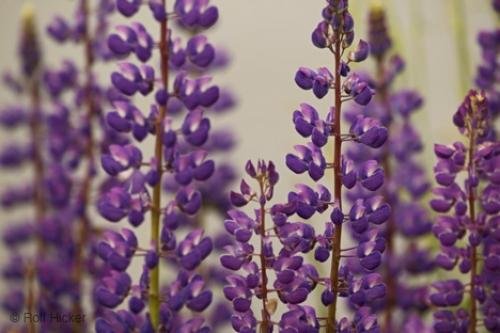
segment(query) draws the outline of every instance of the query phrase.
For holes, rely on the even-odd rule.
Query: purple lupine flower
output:
[[[309,306],[295,306],[291,305],[293,306],[289,306],[289,311],[283,314],[280,321],[280,330],[284,332],[319,332],[319,328],[320,326],[314,308]]]
[[[209,1],[205,0],[176,0],[174,4],[174,11],[180,18],[178,23],[187,29],[193,29],[202,28],[206,29],[210,27],[215,24],[218,19],[218,11],[217,7],[209,4]]]
[[[370,8],[368,20],[370,54],[376,62],[376,74],[373,78],[364,73],[365,78],[376,91],[376,95],[365,108],[354,107],[346,113],[346,119],[351,125],[351,140],[364,144],[352,145],[346,154],[351,161],[347,169],[349,183],[345,186],[353,186],[353,191],[347,195],[354,204],[349,216],[355,221],[351,225],[354,238],[364,237],[367,232],[371,233],[369,221],[387,221],[384,231],[373,235],[382,234],[379,239],[385,239],[385,250],[381,268],[387,289],[387,294],[384,300],[372,304],[373,310],[384,312],[384,320],[380,322],[388,333],[399,331],[406,325],[407,318],[411,318],[426,309],[425,301],[419,301],[419,295],[424,293],[420,287],[405,285],[408,276],[430,272],[434,265],[427,250],[419,249],[417,238],[430,232],[430,221],[425,208],[420,202],[430,186],[425,176],[424,168],[419,164],[416,156],[422,149],[421,137],[411,123],[411,115],[422,105],[422,99],[416,92],[408,90],[393,91],[392,87],[394,80],[404,67],[402,60],[399,56],[390,54],[392,42],[388,32],[385,10],[381,5],[375,5]],[[380,181],[375,170],[370,177],[366,177],[356,186],[354,182],[353,166],[358,164],[372,170],[379,164],[384,167],[384,186],[377,190]],[[371,240],[360,244],[365,256],[360,263],[363,270],[379,263],[379,252],[375,243]],[[397,249],[395,245],[395,239],[401,236],[405,239],[407,248]],[[378,195],[374,197],[368,190],[376,190]],[[409,293],[407,297],[399,297],[402,291]],[[374,214],[367,213],[375,208]],[[373,197],[368,202],[366,197]]]
[[[388,138],[387,130],[378,115],[367,117],[363,114],[356,118],[348,133],[341,132],[342,104],[351,100],[361,107],[369,104],[374,93],[370,82],[362,75],[351,72],[350,66],[367,58],[370,46],[367,42],[361,41],[342,57],[345,50],[352,46],[354,40],[353,19],[348,10],[348,0],[328,1],[322,13],[323,18],[312,34],[312,42],[317,48],[331,50],[336,64],[332,69],[324,67],[315,70],[303,66],[295,73],[295,81],[300,88],[311,91],[319,99],[332,95],[334,103],[330,111],[323,116],[310,104],[302,104],[292,116],[296,131],[312,142],[295,146],[295,152],[286,155],[286,166],[296,174],[308,173],[312,181],[320,182],[316,190],[306,185],[297,185],[297,191],[290,192],[286,203],[273,206],[271,211],[277,235],[282,246],[274,266],[278,271],[275,286],[281,301],[289,306],[289,312],[284,314],[279,324],[281,329],[292,332],[319,332],[319,327],[325,327],[327,332],[351,332],[350,327],[357,327],[356,331],[379,331],[377,319],[371,312],[370,305],[384,298],[385,288],[380,274],[371,272],[381,264],[385,243],[380,227],[390,216],[392,208],[383,201],[381,196],[368,195],[358,200],[350,209],[343,206],[342,199],[342,187],[349,189],[361,187],[370,192],[378,190],[384,182],[384,172],[376,159],[367,160],[362,163],[342,153],[342,142],[351,141],[367,148],[374,149],[381,147]],[[322,302],[328,309],[328,317],[319,319],[311,308],[301,305],[315,288],[320,288]],[[325,277],[320,276],[301,254],[314,251],[315,259],[321,262],[331,260],[330,275]],[[341,249],[342,227],[345,222],[360,233],[355,237],[360,246]],[[337,311],[339,297],[347,298],[356,311],[354,318],[339,318]],[[306,221],[291,222],[292,215],[307,220],[324,214],[329,217],[322,228],[314,227]],[[331,194],[323,180],[333,168],[334,183]],[[357,276],[344,257],[353,258],[364,274]],[[332,162],[328,162],[325,151],[330,141],[333,146],[334,154]],[[242,193],[244,200],[252,200],[251,196]]]
[[[247,332],[256,331],[258,316],[260,316],[260,332],[272,332],[273,324],[271,317],[277,306],[277,299],[272,295],[269,277],[271,271],[275,270],[278,277],[274,285],[278,296],[287,303],[293,304],[302,302],[309,292],[299,282],[304,278],[311,278],[305,271],[294,276],[296,272],[302,265],[302,257],[281,261],[275,259],[271,239],[273,235],[281,239],[290,238],[291,230],[279,232],[272,232],[273,228],[265,225],[268,220],[267,205],[272,200],[275,186],[280,178],[273,163],[259,160],[256,167],[251,161],[246,162],[247,175],[254,180],[259,186],[255,189],[242,179],[240,192],[231,192],[232,203],[239,208],[255,201],[259,207],[255,210],[255,215],[251,216],[240,210],[232,210],[228,212],[229,217],[224,224],[226,231],[234,237],[234,244],[226,245],[226,253],[220,259],[221,264],[229,270],[237,272],[227,276],[227,283],[224,289],[224,294],[227,299],[232,302],[234,312],[231,318],[232,327],[237,332]],[[257,316],[251,311],[252,295],[257,295],[262,300],[261,313]],[[254,246],[250,242],[252,238],[258,238],[257,253]],[[315,271],[311,265],[310,270]]]
[[[104,237],[105,240],[100,242],[97,247],[97,253],[103,260],[108,262],[113,269],[117,271],[125,271],[130,263],[132,257],[137,249],[137,240],[133,232],[128,229],[123,229],[121,233],[117,233],[113,231],[108,231]]]
[[[113,110],[105,116],[111,131],[132,137],[134,141],[110,145],[101,158],[102,165],[107,174],[116,179],[113,185],[103,192],[97,204],[100,214],[111,222],[118,222],[128,216],[129,223],[137,229],[146,219],[146,214],[151,214],[152,232],[151,243],[144,248],[138,245],[134,254],[144,256],[144,270],[139,282],[132,281],[129,294],[120,303],[128,297],[135,327],[146,332],[159,330],[189,332],[207,332],[210,324],[198,314],[186,315],[184,308],[196,313],[204,311],[212,301],[212,286],[207,285],[214,276],[195,273],[210,268],[204,264],[215,246],[212,239],[204,234],[201,214],[210,196],[216,193],[213,200],[227,207],[228,201],[222,194],[233,175],[230,165],[218,166],[212,159],[212,153],[229,149],[233,143],[227,131],[212,138],[212,125],[209,117],[223,93],[207,74],[218,55],[218,51],[201,32],[214,24],[218,17],[218,11],[205,0],[200,1],[180,0],[171,3],[160,0],[150,0],[147,6],[160,31],[158,37],[139,23],[121,24],[107,37],[107,47],[120,60],[117,71],[111,74],[111,82],[121,97],[113,99]],[[118,257],[105,245],[101,257],[107,257],[107,266],[112,272],[121,271],[126,274],[129,259],[122,246]],[[96,323],[96,330],[101,333],[124,324],[125,319],[120,311],[111,311],[104,314]],[[117,10],[125,17],[133,17],[141,8],[141,2],[116,0]],[[179,272],[166,286],[160,286],[160,268],[165,265],[171,266]],[[150,135],[155,141],[154,157],[143,156],[136,141],[144,141]],[[133,100],[137,94],[152,98],[152,105],[148,112],[138,109]],[[191,36],[186,40],[174,35],[176,28],[187,30]],[[152,65],[152,55],[157,49],[161,58],[161,68]],[[166,203],[161,200],[161,190],[165,188],[171,197]],[[227,103],[218,109],[230,108],[232,103]],[[173,6],[173,12],[169,11],[167,5]]]
[[[463,298],[468,297],[467,305],[458,308],[455,313],[448,310],[440,310],[434,313],[434,331],[439,332],[477,332],[480,324],[478,313],[480,306],[486,315],[483,322],[487,330],[495,332],[498,328],[489,315],[496,311],[491,300],[495,298],[495,289],[498,282],[498,237],[492,236],[498,213],[498,207],[491,198],[499,196],[498,178],[494,165],[498,166],[499,161],[500,143],[496,141],[491,141],[490,130],[492,114],[488,111],[488,103],[484,93],[471,90],[453,117],[453,121],[460,131],[467,139],[467,147],[459,142],[449,146],[435,145],[435,152],[438,159],[435,170],[438,185],[433,191],[436,198],[431,201],[431,207],[440,214],[432,230],[443,248],[436,261],[438,265],[448,270],[458,266],[460,273],[468,276],[467,282],[458,279],[435,282],[430,298],[433,305],[444,308],[458,306],[462,303]],[[481,254],[485,260],[482,269],[478,262]],[[459,173],[465,173],[465,178],[460,177]]]
[[[125,273],[121,273],[114,271],[112,271],[111,275],[106,277],[102,279],[102,284],[98,286],[95,290],[95,296],[98,302],[104,306],[110,308],[114,308],[121,303],[128,293],[131,286],[131,280],[129,276]]]
[[[462,333],[468,332],[469,323],[468,322],[468,316],[467,312],[462,309],[458,309],[455,313],[453,311],[445,310],[441,310],[434,313],[434,330],[437,332],[457,332]]]

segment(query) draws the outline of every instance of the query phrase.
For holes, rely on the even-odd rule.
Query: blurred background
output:
[[[304,181],[305,177],[298,177],[286,169],[283,156],[296,144],[303,142],[295,132],[291,120],[292,113],[301,102],[310,102],[324,113],[330,102],[327,97],[319,103],[309,92],[301,91],[294,83],[295,72],[300,65],[314,68],[332,64],[331,53],[314,48],[310,42],[310,35],[320,18],[324,0],[213,0],[220,10],[220,20],[215,29],[209,32],[211,41],[218,45],[226,46],[234,61],[226,72],[217,75],[215,82],[231,86],[238,99],[237,110],[224,116],[222,122],[233,128],[237,134],[238,144],[233,156],[234,163],[242,170],[246,160],[261,158],[274,160],[279,168],[282,180],[277,193],[282,197],[294,183]],[[382,2],[387,9],[390,28],[397,52],[406,60],[407,67],[396,86],[416,89],[424,96],[424,107],[414,118],[426,145],[423,157],[430,173],[434,161],[432,147],[433,142],[450,143],[459,135],[451,122],[451,117],[468,89],[473,86],[473,79],[479,58],[479,48],[476,42],[476,35],[482,28],[493,28],[496,23],[489,0],[386,0]],[[19,16],[23,0],[1,0],[0,5],[0,38],[2,45],[0,56],[0,69],[17,70],[17,40],[19,32]],[[71,17],[75,4],[73,0],[34,0],[40,36],[49,21],[56,13]],[[75,47],[57,45],[45,38],[42,42],[45,62],[53,66],[66,56],[81,64],[83,52]],[[351,12],[355,19],[357,38],[366,38],[366,19],[370,0],[351,0]],[[5,186],[14,179],[12,173],[1,172],[0,186]],[[114,65],[109,65],[100,71],[101,82],[105,82]],[[151,21],[149,11],[142,11],[135,19]],[[372,70],[373,62],[369,60],[354,69]],[[4,90],[0,90],[0,104],[6,104],[10,97]],[[1,211],[0,216],[2,223],[7,223],[11,216]],[[6,133],[0,131],[0,140],[4,141]],[[0,289],[7,288],[1,281]],[[0,253],[0,265],[4,259]]]

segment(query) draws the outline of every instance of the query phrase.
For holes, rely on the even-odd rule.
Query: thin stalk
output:
[[[260,202],[260,223],[261,221],[260,230],[260,255],[261,271],[262,287],[262,308],[261,312],[262,316],[262,321],[260,327],[260,333],[268,333],[270,325],[273,325],[270,321],[270,316],[269,312],[267,308],[267,296],[268,292],[267,285],[268,280],[266,268],[267,266],[266,258],[264,252],[265,245],[264,243],[264,239],[266,231],[265,224],[265,215],[266,213],[265,202]],[[260,193],[261,197],[265,195],[264,190],[264,186],[265,178],[259,179]]]
[[[44,175],[45,170],[42,152],[42,131],[40,89],[39,81],[37,77],[29,79],[29,86],[31,98],[32,116],[30,120],[30,130],[33,147],[34,188],[35,219],[38,224],[42,222],[47,210],[43,189]],[[35,262],[33,262],[27,273],[28,283],[28,293],[27,308],[29,313],[34,314],[36,313],[36,273]],[[43,257],[45,250],[45,246],[40,237],[37,237],[36,250],[36,256]],[[30,320],[28,324],[28,329],[29,333],[34,333],[37,331],[34,320]]]
[[[335,109],[333,134],[334,140],[334,165],[333,169],[334,175],[334,196],[335,200],[338,204],[339,209],[342,209],[341,182],[341,148],[342,144],[340,119],[342,102],[341,97],[341,78],[340,74],[341,56],[341,33],[337,29],[334,48],[335,53],[334,70],[334,101]],[[336,333],[336,327],[337,298],[339,277],[338,275],[340,262],[341,248],[342,225],[337,225],[335,228],[333,243],[332,255],[330,271],[330,278],[332,291],[334,295],[332,303],[328,306],[327,328],[326,326],[327,333]]]
[[[395,306],[396,294],[396,282],[391,271],[391,259],[394,253],[395,222],[391,214],[387,222],[386,228],[386,238],[387,244],[386,253],[388,260],[385,265],[385,282],[387,290],[386,295],[387,301],[384,310],[384,324],[386,332],[392,332],[392,313]],[[388,89],[387,85],[384,81],[385,73],[385,57],[381,56],[376,59],[377,75],[377,94],[383,106],[388,112],[392,116],[388,99]],[[385,147],[382,158],[382,163],[385,175],[389,180],[391,176],[390,153]],[[384,196],[387,201],[389,198],[386,190]],[[391,131],[389,127],[387,131]]]
[[[471,253],[470,258],[471,262],[470,281],[470,299],[469,328],[468,332],[473,333],[477,333],[477,309],[476,298],[474,292],[475,289],[478,264],[477,255],[477,250],[476,246],[471,245]],[[471,120],[471,124],[469,129],[469,133],[468,166],[468,170],[469,178],[473,177],[475,172],[474,160],[475,150],[475,136],[474,125]],[[474,187],[469,185],[468,194],[468,201],[470,221],[473,230],[476,223],[475,210],[475,204],[476,196]],[[472,106],[474,112],[476,107]],[[475,104],[475,101],[471,102]]]
[[[84,45],[84,61],[85,85],[84,100],[86,111],[87,131],[87,143],[83,158],[87,161],[87,169],[82,182],[80,197],[82,208],[80,221],[76,235],[76,261],[73,273],[73,279],[79,295],[82,296],[82,276],[84,271],[85,255],[85,249],[92,227],[91,222],[88,216],[88,209],[95,169],[95,140],[93,128],[93,121],[95,117],[95,101],[93,97],[93,69],[94,59],[92,47],[92,38],[90,34],[90,28],[89,5],[88,0],[82,0],[82,10],[85,23],[85,29],[83,37]],[[82,297],[80,297],[73,303],[73,310],[74,314],[83,314],[82,301]],[[84,325],[74,322],[72,326],[74,332],[82,332]]]
[[[35,268],[34,264],[28,266],[26,274],[27,280],[27,300],[26,300],[28,312],[33,315],[35,308],[36,295],[35,286]],[[28,325],[28,333],[35,333],[36,331],[35,320],[29,320]]]
[[[161,204],[161,181],[163,173],[163,145],[162,141],[163,121],[167,113],[167,109],[165,105],[160,105],[158,118],[156,122],[155,155],[157,171],[159,175],[159,180],[153,189],[153,194],[151,214],[151,244],[156,252],[159,253],[160,245],[160,226]],[[149,311],[152,325],[155,331],[158,331],[159,321],[160,295],[159,279],[160,269],[159,264],[149,271]],[[169,74],[168,61],[169,54],[168,47],[168,19],[165,19],[160,26],[160,39],[159,46],[161,66],[161,80],[166,90],[168,90],[168,78]],[[166,0],[162,0],[163,5],[166,6]]]

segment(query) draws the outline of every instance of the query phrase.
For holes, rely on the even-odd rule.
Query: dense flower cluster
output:
[[[295,174],[306,174],[308,179],[296,185],[281,202],[274,198],[280,177],[272,161],[248,161],[238,191],[228,191],[237,177],[227,153],[236,144],[231,130],[214,128],[216,117],[232,109],[236,102],[231,90],[212,83],[212,76],[229,65],[229,54],[204,34],[219,21],[219,9],[208,0],[77,0],[72,18],[57,15],[46,28],[47,35],[60,46],[71,46],[84,57],[82,64],[72,58],[53,63],[54,67],[44,67],[32,8],[23,11],[18,52],[20,73],[4,73],[3,83],[18,101],[0,109],[0,124],[11,136],[0,152],[0,167],[7,172],[27,174],[26,180],[4,186],[0,194],[1,209],[18,219],[3,226],[2,240],[8,252],[1,274],[9,284],[0,304],[14,322],[2,326],[2,332],[161,332],[204,333],[231,330],[244,333],[360,333],[364,332],[455,333],[500,332],[500,144],[496,127],[500,106],[498,60],[500,29],[480,32],[481,60],[474,83],[480,89],[470,91],[452,118],[464,140],[448,145],[436,144],[433,151],[437,157],[430,207],[436,214],[433,219],[422,202],[431,187],[419,158],[424,145],[411,119],[424,101],[416,91],[394,88],[406,62],[393,53],[384,10],[378,3],[369,8],[367,41],[355,43],[354,20],[349,11],[349,0],[327,0],[310,40],[316,48],[331,52],[332,67],[298,68],[294,83],[319,99],[331,99],[330,108],[323,113],[310,103],[301,103],[291,116],[295,130],[305,141],[285,156],[285,165]],[[372,55],[375,65],[374,74],[351,72],[351,67]],[[102,84],[96,64],[112,63],[112,72]],[[43,320],[55,314],[85,316],[83,321]],[[111,27],[112,13],[128,20]],[[151,22],[137,20],[141,11],[147,12]],[[500,0],[492,0],[496,15],[500,12]],[[25,314],[38,315],[42,320],[26,320]],[[112,223],[99,226],[99,216]]]
[[[442,246],[436,261],[442,269],[451,270],[458,266],[458,270],[469,278],[467,282],[452,278],[434,283],[430,299],[433,305],[444,308],[434,312],[434,331],[439,332],[478,332],[480,324],[493,333],[500,329],[499,314],[499,304],[495,293],[498,288],[499,260],[499,239],[496,233],[500,208],[498,197],[499,189],[499,181],[500,145],[498,141],[490,141],[489,134],[491,123],[491,114],[488,109],[488,104],[484,94],[471,90],[453,117],[454,123],[466,138],[466,143],[456,142],[451,145],[436,144],[434,150],[438,160],[434,169],[436,182],[440,185],[433,190],[434,198],[430,203],[432,208],[440,214],[437,218],[432,230]],[[480,306],[484,314],[483,325],[478,316]],[[463,305],[462,301],[465,297],[469,293],[469,301]],[[461,173],[465,174],[465,178],[461,177]],[[482,259],[484,264],[479,264]]]
[[[410,90],[395,91],[392,87],[395,80],[404,68],[404,61],[397,55],[390,55],[392,41],[388,33],[384,8],[380,5],[373,5],[369,13],[369,39],[370,49],[376,65],[376,74],[367,78],[376,91],[375,97],[365,108],[354,107],[345,114],[346,121],[351,124],[351,132],[359,136],[360,129],[368,120],[359,121],[367,116],[375,118],[380,123],[376,125],[387,128],[389,136],[386,144],[376,150],[364,145],[355,144],[349,147],[347,156],[357,164],[363,163],[368,160],[376,160],[383,166],[385,173],[385,186],[377,191],[392,208],[393,213],[386,223],[384,235],[387,244],[382,268],[387,289],[387,298],[373,305],[376,309],[384,312],[384,332],[395,332],[411,330],[417,332],[421,325],[415,326],[423,311],[427,309],[425,287],[408,283],[413,275],[429,273],[434,267],[429,251],[418,244],[418,238],[430,233],[431,221],[423,205],[422,199],[431,185],[426,178],[424,168],[419,164],[417,157],[423,147],[418,131],[411,123],[411,116],[422,104],[422,99],[417,92]],[[347,197],[353,202],[374,195],[359,185]],[[399,250],[395,243],[404,238],[404,247]],[[353,236],[356,240],[359,236],[354,227]],[[402,315],[398,312],[394,315],[396,309],[402,309]],[[364,138],[360,136],[358,141],[363,142]]]
[[[384,184],[384,172],[376,159],[368,160],[358,163],[342,152],[342,142],[349,141],[374,149],[381,147],[387,139],[387,130],[379,119],[360,114],[348,133],[342,133],[341,128],[342,105],[350,99],[360,106],[366,106],[372,98],[373,90],[362,76],[350,71],[351,64],[365,60],[370,52],[368,42],[361,41],[343,60],[344,50],[350,47],[354,40],[353,19],[348,10],[348,0],[329,0],[322,13],[323,19],[312,33],[312,42],[318,48],[330,50],[335,58],[333,72],[326,68],[316,70],[301,68],[296,72],[295,81],[301,89],[312,90],[316,98],[323,98],[331,91],[334,104],[323,118],[314,107],[304,103],[293,113],[293,122],[298,133],[305,138],[310,138],[310,143],[295,146],[295,153],[286,155],[286,164],[294,173],[301,174],[307,172],[311,179],[318,183],[315,189],[303,184],[297,185],[297,190],[289,193],[287,204],[274,208],[276,225],[293,216],[307,220],[316,215],[328,214],[327,222],[317,227],[307,223],[291,223],[282,236],[285,250],[280,254],[288,260],[294,259],[297,253],[306,253],[314,250],[314,258],[321,263],[330,260],[329,276],[325,277],[310,273],[294,276],[290,284],[300,286],[301,296],[285,299],[285,303],[294,304],[290,311],[302,311],[304,319],[315,316],[306,306],[295,305],[304,302],[309,292],[317,285],[322,290],[321,302],[328,308],[327,316],[321,325],[312,325],[314,330],[288,328],[293,332],[318,332],[320,326],[326,328],[326,332],[354,332],[375,331],[379,330],[377,319],[370,310],[370,305],[385,296],[385,286],[381,275],[373,271],[381,264],[385,243],[383,231],[380,227],[390,216],[392,210],[380,195],[367,196],[355,201],[349,210],[342,201],[342,189],[353,189],[357,184],[370,192],[378,190]],[[345,223],[357,233],[356,246],[343,249],[342,230]],[[342,317],[337,313],[339,297],[346,298],[355,311],[354,318]],[[356,258],[364,273],[356,276],[346,261],[345,257]],[[321,181],[329,169],[333,175],[333,195]],[[331,138],[333,149],[333,162],[327,161],[324,150]]]
[[[212,301],[212,292],[207,286],[207,279],[199,268],[215,246],[211,238],[204,234],[201,211],[204,193],[213,191],[212,203],[225,209],[228,205],[227,199],[220,194],[234,176],[230,167],[226,163],[216,168],[211,156],[214,152],[228,150],[233,144],[228,132],[212,132],[208,114],[229,109],[235,103],[231,95],[212,83],[206,72],[224,66],[228,60],[200,32],[213,26],[218,18],[218,9],[206,1],[177,0],[172,5],[172,12],[167,12],[167,1],[149,0],[148,6],[160,32],[158,42],[140,22],[133,22],[127,25],[118,25],[107,41],[108,48],[117,56],[125,59],[136,58],[140,64],[130,61],[121,61],[111,76],[112,85],[122,94],[113,101],[114,110],[107,114],[107,123],[115,131],[130,136],[137,142],[111,145],[108,152],[101,157],[102,167],[114,179],[98,201],[98,211],[109,221],[116,222],[126,218],[134,229],[143,225],[147,212],[151,215],[151,242],[146,247],[139,245],[133,229],[109,233],[98,247],[98,255],[108,263],[109,273],[94,292],[102,305],[112,309],[128,299],[128,309],[106,311],[96,322],[97,332],[112,332],[135,328],[145,332],[161,331],[204,332],[210,331],[209,324],[204,318],[196,314],[205,310]],[[126,17],[133,17],[141,7],[141,1],[116,0],[117,11]],[[143,273],[136,284],[126,272],[135,255],[144,257]],[[155,96],[149,114],[145,114],[133,102],[137,95]],[[139,143],[148,141],[150,135],[154,141],[154,157],[143,156]],[[163,287],[160,272],[161,265],[170,265],[176,273]],[[184,43],[182,38],[173,35],[174,27],[188,33],[188,40]],[[156,69],[148,63],[156,59],[153,55],[155,50],[159,51],[160,68]],[[163,188],[172,194],[166,203],[161,200]],[[217,326],[223,314],[216,314],[211,324]],[[193,315],[188,315],[183,309],[189,309]]]

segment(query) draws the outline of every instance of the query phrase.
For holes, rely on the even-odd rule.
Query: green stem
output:
[[[40,90],[39,81],[37,77],[30,79],[29,84],[31,96],[32,112],[32,117],[30,121],[30,126],[31,138],[33,146],[33,159],[35,192],[34,195],[35,219],[38,224],[42,222],[46,212],[46,205],[43,190],[44,174],[45,170],[42,153],[42,146],[43,140],[41,140],[42,132],[41,124],[40,97]],[[36,314],[36,264],[34,261],[27,269],[27,277],[28,289],[27,306],[28,313]],[[44,257],[45,249],[45,245],[40,237],[37,237],[37,242],[36,244],[37,252],[36,256]],[[29,319],[28,328],[28,332],[33,333],[37,332],[35,321]]]

